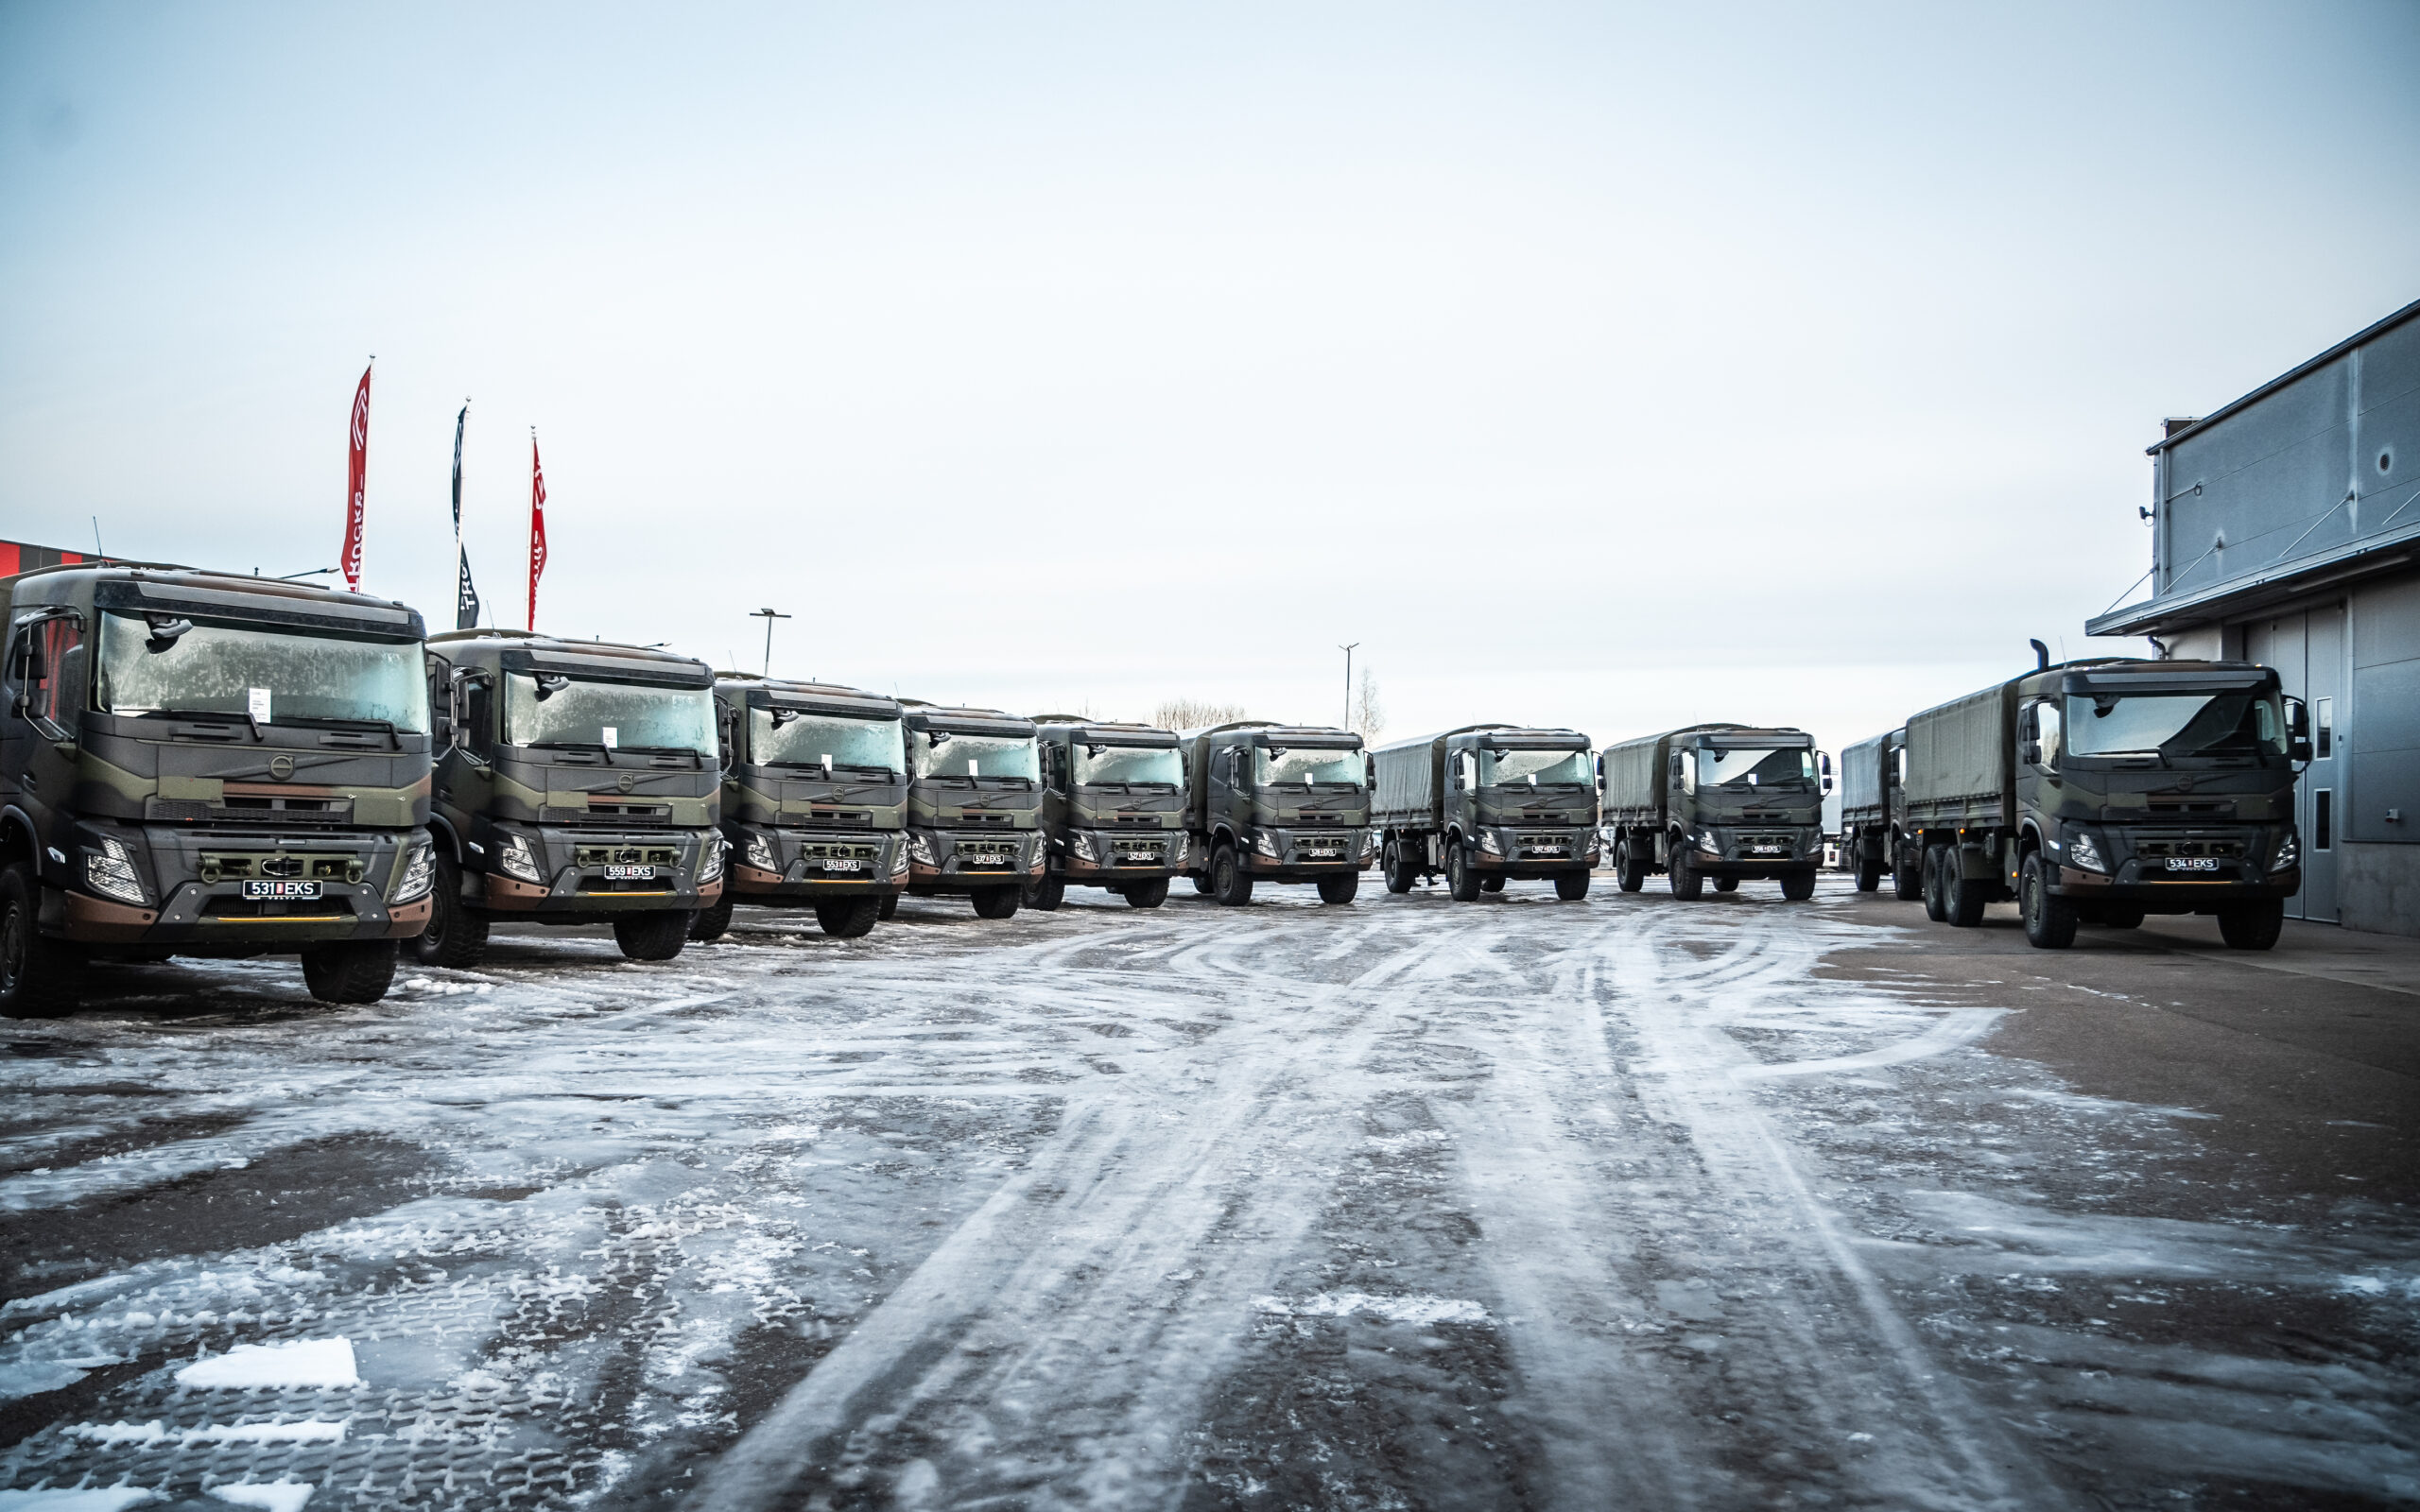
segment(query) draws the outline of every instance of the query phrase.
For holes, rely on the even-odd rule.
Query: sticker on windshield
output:
[[[265,724],[271,723],[272,695],[268,688],[252,687],[248,689],[248,706],[250,716],[254,722]]]
[[[978,764],[978,759],[969,758],[967,765],[967,774],[971,778],[979,776]]]
[[[605,726],[601,728],[601,744],[610,750],[617,747],[617,727]]]

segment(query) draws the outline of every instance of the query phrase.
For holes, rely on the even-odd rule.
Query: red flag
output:
[[[372,369],[366,366],[353,404],[350,424],[348,497],[346,529],[340,564],[349,591],[359,592],[362,560],[366,483],[366,454],[369,419]]]
[[[534,430],[532,436],[532,488],[530,519],[527,628],[534,633],[538,586],[545,564],[547,553],[544,521],[545,490]]]

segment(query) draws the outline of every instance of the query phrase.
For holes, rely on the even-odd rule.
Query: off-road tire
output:
[[[1818,879],[1816,868],[1810,868],[1788,873],[1780,879],[1781,895],[1786,901],[1802,902],[1811,899],[1816,890]]]
[[[1972,928],[1981,923],[1988,897],[1985,885],[1982,881],[1964,878],[1962,861],[1957,849],[1945,848],[1943,859],[1942,894],[1946,921],[1954,927]]]
[[[1153,909],[1164,905],[1169,892],[1169,881],[1166,878],[1129,884],[1122,890],[1128,903],[1136,909]]]
[[[626,958],[640,961],[666,961],[676,958],[682,952],[690,929],[694,911],[662,910],[631,915],[614,919],[613,927],[617,944]]]
[[[1863,893],[1874,893],[1878,891],[1883,872],[1880,857],[1859,857],[1855,868],[1855,889]]]
[[[71,1014],[78,1008],[85,985],[85,954],[70,942],[44,938],[39,932],[40,886],[31,866],[21,862],[0,870],[0,1015],[18,1019],[55,1018]]]
[[[1891,873],[1894,899],[1901,902],[1917,901],[1923,896],[1920,863],[1910,859],[1908,847],[1897,847]]]
[[[398,941],[389,939],[342,941],[305,946],[301,954],[305,987],[314,999],[332,1004],[363,1005],[380,1002],[392,985],[400,954]]]
[[[1416,879],[1411,868],[1403,864],[1400,846],[1396,840],[1389,839],[1383,849],[1382,867],[1387,891],[1399,895],[1409,893]]]
[[[2218,919],[2222,940],[2229,948],[2250,951],[2271,950],[2280,938],[2284,915],[2281,899],[2227,905],[2219,909]]]
[[[1211,872],[1205,869],[1186,873],[1187,877],[1191,884],[1196,894],[1201,896],[1216,896],[1215,879]]]
[[[1698,901],[1703,897],[1705,877],[1692,863],[1692,851],[1684,844],[1674,844],[1668,867],[1668,880],[1672,897],[1682,901]]]
[[[1922,896],[1927,919],[1936,922],[1946,921],[1948,915],[1943,890],[1943,853],[1945,848],[1929,844],[1923,849],[1921,864],[1921,881]]]
[[[1324,876],[1318,879],[1315,886],[1323,904],[1350,904],[1357,895],[1359,877],[1357,871],[1340,874]]]
[[[1024,886],[1023,901],[1025,905],[1046,912],[1058,910],[1063,902],[1065,885],[1063,879],[1047,875]]]
[[[2147,916],[2144,908],[2138,904],[2123,905],[2111,904],[2102,906],[2097,922],[2103,927],[2119,930],[2128,930],[2140,927]]]
[[[1592,880],[1591,874],[1585,871],[1557,873],[1554,879],[1554,885],[1557,896],[1561,901],[1573,902],[1584,900],[1588,893]]]
[[[727,887],[715,902],[700,909],[694,915],[687,937],[692,941],[706,942],[720,938],[729,932],[735,902],[733,893]]]
[[[1021,885],[1010,884],[975,888],[972,894],[972,906],[977,916],[988,919],[1006,919],[1013,917],[1018,911],[1022,902]]]
[[[820,927],[825,935],[839,938],[857,938],[871,932],[881,916],[883,901],[871,896],[833,899],[817,902],[814,909]]]
[[[1500,873],[1482,874],[1481,887],[1482,892],[1491,894],[1501,893],[1504,889],[1509,879]]]
[[[410,942],[415,959],[424,965],[455,969],[476,967],[485,957],[489,939],[490,920],[485,915],[470,909],[461,900],[459,867],[441,849],[433,864],[430,917],[423,933]]]
[[[2081,919],[2079,906],[2074,901],[2051,895],[2047,871],[2039,851],[2028,852],[2020,871],[2019,900],[2020,916],[2029,943],[2038,949],[2064,950],[2072,946]]]
[[[878,917],[883,921],[890,921],[896,916],[900,896],[899,892],[893,892],[884,896],[881,900]]]
[[[1214,852],[1211,870],[1214,896],[1220,904],[1228,906],[1241,906],[1249,904],[1252,899],[1253,880],[1232,844],[1221,843]]]
[[[1642,891],[1650,872],[1650,864],[1647,860],[1631,857],[1629,850],[1629,843],[1627,839],[1616,844],[1615,854],[1615,867],[1617,887],[1623,892],[1637,893]]]
[[[1476,902],[1481,896],[1480,880],[1468,862],[1466,851],[1461,844],[1449,840],[1446,858],[1446,874],[1449,895],[1455,902]]]
[[[1736,876],[1720,876],[1711,879],[1713,886],[1718,893],[1733,893],[1737,890],[1740,879]]]

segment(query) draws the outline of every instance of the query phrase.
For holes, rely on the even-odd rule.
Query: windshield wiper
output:
[[[621,746],[619,749],[644,754],[686,754],[692,758],[694,768],[702,769],[702,755],[693,748],[665,746]]]
[[[397,751],[402,749],[399,728],[391,721],[371,716],[289,716],[286,722],[305,727],[331,726],[367,726],[382,730],[389,736],[391,748]]]
[[[600,742],[562,741],[539,741],[527,743],[527,749],[592,749],[600,753],[606,765],[613,765],[613,748]]]
[[[252,716],[249,707],[239,712],[162,708],[146,711],[134,717],[148,718],[174,718],[229,723],[240,717],[250,728],[253,740],[257,743],[265,739],[261,723]]]

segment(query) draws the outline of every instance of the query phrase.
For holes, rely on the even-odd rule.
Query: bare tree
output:
[[[1242,707],[1186,697],[1163,700],[1154,711],[1150,722],[1157,727],[1180,730],[1234,723],[1249,717]]]
[[[1374,745],[1384,731],[1386,721],[1379,699],[1377,684],[1372,670],[1366,667],[1361,672],[1351,728],[1368,744]]]

